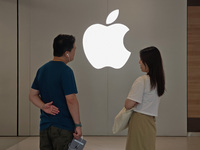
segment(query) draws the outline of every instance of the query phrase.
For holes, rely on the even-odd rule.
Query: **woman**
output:
[[[139,63],[142,72],[146,72],[148,74],[143,75],[136,79],[132,86],[132,87],[125,102],[125,109],[132,109],[134,106],[134,111],[130,119],[129,123],[128,136],[126,146],[126,150],[155,150],[156,132],[155,122],[155,118],[158,114],[158,110],[160,98],[164,93],[165,89],[165,82],[164,73],[161,55],[159,51],[156,47],[148,47],[140,51],[140,59]]]

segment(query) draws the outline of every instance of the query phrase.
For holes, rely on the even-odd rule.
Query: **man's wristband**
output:
[[[75,127],[82,127],[82,124],[80,122],[79,124],[75,124]]]

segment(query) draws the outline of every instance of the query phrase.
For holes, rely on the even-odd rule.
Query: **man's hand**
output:
[[[50,102],[43,105],[42,109],[45,113],[53,115],[57,115],[59,113],[59,109],[55,106],[51,104],[53,104],[53,101]]]
[[[81,127],[77,127],[76,126],[75,131],[73,134],[74,138],[78,140],[79,139],[81,138],[82,134],[82,132]]]
[[[75,94],[72,94],[64,96],[66,97],[67,104],[71,115],[73,119],[74,123],[78,123],[82,122],[80,120],[79,108],[79,104]],[[74,133],[73,134],[74,138],[76,139],[80,139],[82,135],[82,131],[80,126],[77,126],[75,129]]]

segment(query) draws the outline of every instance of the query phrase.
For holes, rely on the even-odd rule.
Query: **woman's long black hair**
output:
[[[157,87],[157,90],[158,96],[162,96],[164,94],[165,90],[165,79],[163,66],[162,59],[161,55],[159,51],[156,47],[152,46],[153,47],[148,47],[140,51],[140,57],[143,64],[148,66],[149,70],[149,72],[147,73],[150,77],[151,89],[153,89]]]

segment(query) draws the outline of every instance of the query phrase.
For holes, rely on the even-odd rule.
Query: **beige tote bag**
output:
[[[112,127],[113,134],[115,134],[120,132],[128,127],[128,124],[131,116],[133,112],[133,109],[127,110],[126,109],[124,106],[121,111],[117,114],[114,120],[113,129]]]

